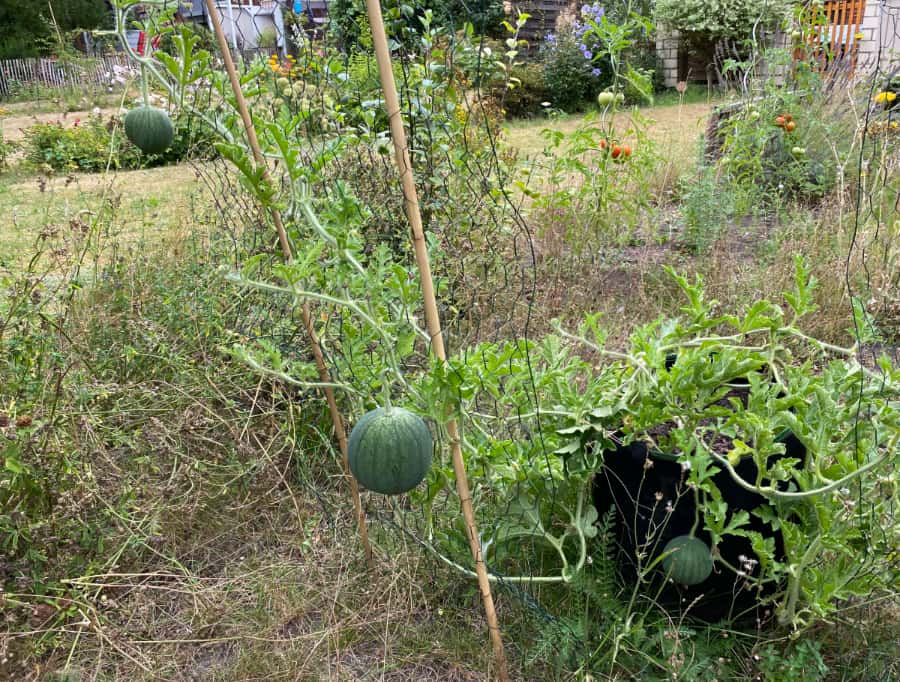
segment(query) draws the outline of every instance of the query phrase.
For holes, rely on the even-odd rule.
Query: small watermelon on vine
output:
[[[145,105],[131,110],[126,115],[124,121],[125,134],[129,140],[145,154],[159,154],[166,150],[174,140],[174,127],[170,118],[164,110],[154,107]]]
[[[360,484],[369,490],[386,495],[400,494],[413,489],[424,479],[431,465],[433,445],[431,433],[423,419],[407,409],[388,406],[369,411],[357,422],[351,432],[348,444],[348,459],[351,472]]]
[[[709,577],[713,568],[713,561],[709,547],[700,539],[690,535],[682,535],[674,538],[668,542],[663,551],[662,567],[666,575],[678,583],[689,586],[701,583]]]

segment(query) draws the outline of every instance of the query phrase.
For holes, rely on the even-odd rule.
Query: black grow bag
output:
[[[603,453],[604,467],[594,476],[593,501],[601,516],[611,508],[616,510],[614,528],[619,548],[619,567],[624,581],[630,585],[637,578],[637,551],[646,552],[640,563],[646,568],[673,537],[689,534],[694,523],[696,507],[693,491],[686,485],[687,475],[676,455],[654,452],[643,443],[636,442]],[[665,579],[660,568],[653,570],[653,577],[645,593],[668,611],[708,622],[754,618],[765,619],[766,613],[760,613],[760,602],[776,589],[776,585],[746,587],[752,582],[716,561],[713,573],[703,582],[693,586],[680,585]],[[762,496],[741,488],[726,471],[720,470],[712,479],[728,506],[729,516],[743,510],[751,512],[766,502]],[[721,540],[717,548],[719,556],[732,566],[743,569],[741,558],[757,559],[751,547],[750,539],[728,535]],[[743,528],[774,539],[776,558],[782,560],[784,552],[782,534],[750,512],[750,520]],[[779,457],[790,457],[805,461],[805,448],[795,436],[787,432],[779,439],[785,446],[786,453],[770,458],[770,464]],[[746,457],[734,468],[745,481],[756,481],[757,468],[751,457]],[[696,536],[711,545],[702,514]],[[749,574],[751,578],[759,574],[760,568],[758,562]]]

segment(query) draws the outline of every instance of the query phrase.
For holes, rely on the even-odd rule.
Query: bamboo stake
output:
[[[252,152],[256,163],[263,171],[265,182],[270,182],[270,176],[240,84],[233,60],[226,40],[219,16],[214,4],[214,0],[205,0],[207,8],[222,54],[236,100],[236,104],[244,125]],[[359,533],[369,569],[374,569],[372,548],[369,541],[365,517],[360,498],[358,484],[349,471],[347,437],[343,420],[338,408],[333,388],[327,386],[323,388],[342,458],[344,474],[348,480]],[[302,307],[303,323],[309,338],[321,383],[331,383],[331,379],[318,338],[315,332],[309,303],[305,300]],[[292,252],[280,212],[276,207],[269,207],[277,232],[285,261],[292,261]]]
[[[411,237],[419,271],[425,310],[426,326],[431,339],[432,352],[440,361],[447,362],[427,249],[403,121],[379,0],[366,0],[375,51],[395,153],[395,161],[400,174],[406,214],[411,228]],[[482,553],[461,448],[458,424],[453,418],[447,425],[457,489],[466,525],[500,680],[508,682],[509,678],[507,664],[487,570]]]

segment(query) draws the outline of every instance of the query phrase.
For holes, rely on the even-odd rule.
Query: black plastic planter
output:
[[[593,487],[594,502],[601,516],[611,508],[615,508],[615,531],[620,549],[620,567],[624,580],[631,582],[636,578],[638,552],[646,553],[640,563],[645,567],[661,554],[668,541],[677,536],[689,534],[695,520],[696,505],[693,493],[686,484],[686,475],[676,455],[653,452],[642,442],[603,452],[604,467],[595,475]],[[766,589],[748,588],[749,581],[717,560],[713,573],[703,582],[693,586],[684,586],[665,580],[661,570],[655,570],[647,594],[669,611],[708,622],[766,617],[759,610],[760,602],[778,586],[769,585]],[[737,485],[726,471],[719,471],[713,479],[729,509],[729,515],[743,511],[751,512],[765,502],[764,498]],[[718,544],[717,553],[727,564],[747,571],[750,577],[759,573],[759,563],[749,569],[743,558],[756,559],[749,538],[728,536]],[[774,540],[777,559],[783,557],[783,541],[780,533],[751,513],[747,528]],[[805,460],[805,448],[793,434],[786,433],[781,439],[787,449],[783,456]],[[734,468],[744,480],[754,481],[758,472],[752,458],[745,458]],[[701,516],[696,536],[710,545],[710,539]]]

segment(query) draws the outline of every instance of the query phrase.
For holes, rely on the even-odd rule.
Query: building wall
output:
[[[265,8],[258,6],[241,6],[233,5],[229,8],[229,2],[218,1],[217,6],[223,29],[229,44],[243,50],[257,49],[260,35],[268,29],[274,29],[277,37],[277,48],[283,52],[285,45],[285,29],[281,7]]]
[[[858,56],[859,72],[874,72],[877,65],[881,72],[889,72],[900,67],[900,0],[868,0],[864,17],[860,30],[864,37],[859,41]]]
[[[668,31],[663,27],[659,27],[657,32],[656,45],[656,51],[659,65],[662,70],[664,83],[666,87],[673,87],[677,84],[678,78],[679,35],[677,31]]]
[[[857,75],[864,75],[875,71],[876,61],[881,72],[889,72],[900,67],[900,0],[868,0],[859,33],[863,35],[859,42],[857,68]],[[657,33],[656,45],[666,87],[675,87],[678,77],[678,49],[679,41],[677,32],[667,31],[661,26]],[[782,35],[782,42],[787,45]],[[881,50],[879,59],[879,45]]]

